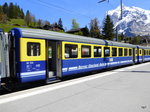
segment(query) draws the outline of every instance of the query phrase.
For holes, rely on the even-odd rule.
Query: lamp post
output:
[[[121,18],[120,18],[122,21],[123,13],[122,15],[123,9],[122,4],[122,0],[120,0],[121,12]]]
[[[122,20],[123,16],[122,17],[123,13],[122,15],[123,9],[122,4],[122,0],[120,0],[120,4],[121,12],[121,18],[118,20]],[[118,41],[118,26],[116,26],[116,41]],[[97,3],[101,3],[107,1],[109,2],[109,0],[101,0]]]

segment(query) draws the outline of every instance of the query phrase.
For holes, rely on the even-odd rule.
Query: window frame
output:
[[[111,55],[110,50],[111,50],[109,46],[107,46],[102,49],[104,49],[103,53],[104,51],[104,57],[110,57]],[[105,48],[109,48],[109,55],[105,55]]]
[[[102,46],[95,46],[94,44],[93,49],[94,56],[93,54],[94,58],[102,57],[102,53],[103,49],[102,51]],[[99,56],[99,51],[98,51],[100,47],[101,51],[100,55]],[[96,56],[95,54],[95,47],[97,51],[97,52]]]
[[[64,45],[64,58],[67,59],[74,59],[78,58],[79,55],[78,50],[79,52],[79,48],[78,44],[66,43]],[[76,47],[77,49],[77,55],[72,55],[72,51],[70,50],[72,50],[70,46],[78,46]],[[70,56],[72,57],[67,57],[65,56],[66,50],[66,45],[69,46],[69,56]],[[70,53],[71,53],[71,54],[70,55]]]
[[[142,49],[139,49],[139,55],[142,55]]]
[[[132,48],[129,48],[129,54],[127,55],[132,56]]]
[[[91,45],[81,45],[81,58],[91,58],[92,54],[91,56],[92,49],[91,51],[92,47]],[[89,55],[83,55],[83,51],[82,53],[83,47],[86,47],[84,48],[89,47],[88,50],[89,48]]]
[[[124,56],[128,56],[128,48],[124,48]]]
[[[123,56],[123,48],[122,48],[118,48],[118,56],[121,57]],[[121,49],[122,53],[121,51],[121,56],[120,53],[120,49]]]
[[[118,48],[116,47],[112,47],[112,57],[117,57],[118,55]],[[116,55],[113,55],[113,49],[116,49]]]
[[[147,49],[147,55],[149,55],[149,51]]]
[[[28,42],[26,43],[27,49],[26,55],[30,57],[37,57],[41,56],[41,43],[39,42]],[[30,48],[33,49],[33,56],[30,50],[30,55],[28,54],[29,52],[29,46],[30,44],[34,45],[35,44],[39,45],[39,49],[38,52],[39,50],[39,55],[34,55],[34,50],[35,52],[34,48]],[[30,45],[30,47],[31,47],[31,46]],[[33,47],[34,47],[34,46],[33,45]],[[38,54],[38,53],[37,52],[37,54]]]
[[[144,54],[146,57],[147,54],[146,49],[144,49]]]

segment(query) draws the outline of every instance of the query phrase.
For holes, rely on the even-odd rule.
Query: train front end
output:
[[[2,33],[1,35],[2,30],[0,30],[0,88],[1,86],[1,82],[2,70],[2,35],[1,37]]]
[[[7,71],[6,66],[6,62],[7,58],[6,60],[7,55],[6,57],[6,51],[5,53],[6,47],[5,49],[6,45],[6,38],[5,34],[4,34],[2,29],[0,29],[0,90],[2,88],[2,84],[3,85],[6,83],[2,80],[6,77],[6,69]]]

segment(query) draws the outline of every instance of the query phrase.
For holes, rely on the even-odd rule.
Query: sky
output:
[[[99,0],[0,0],[0,5],[3,5],[6,1],[7,3],[14,2],[12,3],[17,4],[24,10],[25,14],[27,10],[31,10],[30,11],[37,19],[41,19],[49,21],[51,24],[55,22],[58,22],[59,18],[61,18],[63,22],[63,25],[66,30],[69,30],[71,27],[72,23],[72,19],[77,19],[75,20],[79,23],[80,27],[83,27],[87,25],[89,27],[90,20],[96,17],[99,21],[100,22],[100,26],[102,26],[103,21],[106,15],[107,11],[112,10],[116,8],[120,5],[120,0],[109,0],[109,4],[108,2],[98,3]],[[150,0],[123,0],[123,4],[126,6],[134,6],[142,8],[148,10],[150,10]]]

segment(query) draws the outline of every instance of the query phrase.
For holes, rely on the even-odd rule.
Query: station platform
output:
[[[150,62],[147,63],[139,64],[138,65],[130,66],[101,73],[88,76],[61,82],[44,86],[18,92],[0,96],[0,112],[150,112]]]

